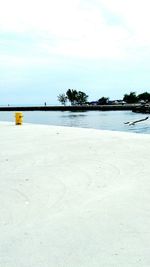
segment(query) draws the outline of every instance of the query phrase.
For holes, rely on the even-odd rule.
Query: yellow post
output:
[[[17,112],[15,113],[16,125],[22,125],[23,121],[23,116],[22,112]]]

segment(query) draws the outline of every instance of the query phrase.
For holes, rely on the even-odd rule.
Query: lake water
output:
[[[30,112],[25,110],[23,113],[24,119],[23,117],[23,122],[28,123],[43,124],[74,127],[91,128],[105,130],[122,131],[150,134],[150,118],[146,121],[140,122],[132,126],[126,125],[123,123],[127,121],[132,121],[145,118],[147,116],[144,114],[140,114],[134,113],[130,111],[94,111],[78,112],[62,111],[64,112],[58,111],[34,111]],[[8,121],[15,122],[15,112],[0,112],[0,121]]]

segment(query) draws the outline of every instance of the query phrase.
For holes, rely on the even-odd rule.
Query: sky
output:
[[[150,4],[150,0],[54,0],[6,0],[1,2],[0,15],[0,105],[13,105],[18,104],[39,105],[45,102],[50,105],[58,104],[57,96],[66,92],[69,88],[84,91],[89,97],[89,101],[97,100],[103,96],[113,99],[122,99],[125,93],[134,91],[138,94],[149,90],[150,56],[150,15],[149,17]]]

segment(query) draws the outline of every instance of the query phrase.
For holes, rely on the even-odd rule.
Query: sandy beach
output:
[[[150,245],[150,135],[128,133],[52,126],[27,124],[15,127],[14,123],[0,122],[0,267],[7,267],[135,267],[150,267],[150,255],[149,251]]]

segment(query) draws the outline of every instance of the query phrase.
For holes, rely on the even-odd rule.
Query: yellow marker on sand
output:
[[[22,125],[23,121],[23,116],[22,112],[17,112],[15,113],[16,125]]]

